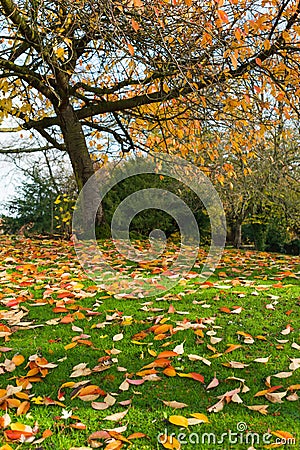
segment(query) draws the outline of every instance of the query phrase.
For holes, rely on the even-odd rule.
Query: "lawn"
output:
[[[299,305],[299,257],[226,249],[214,276],[204,282],[199,275],[204,254],[200,252],[198,261],[187,279],[183,279],[169,292],[159,297],[137,298],[119,298],[87,278],[78,263],[72,244],[67,242],[1,236],[0,297],[0,365],[1,387],[0,450],[27,448],[64,450],[89,448],[146,450],[163,449],[257,449],[282,447],[299,448],[300,437],[299,376],[300,370]],[[159,261],[145,266],[130,265],[118,257],[116,267],[132,280],[137,271],[147,277],[162,270]],[[112,262],[116,257],[109,241],[101,243]]]

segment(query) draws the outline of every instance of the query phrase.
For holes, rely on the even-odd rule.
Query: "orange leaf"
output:
[[[21,365],[24,361],[25,359],[23,355],[19,354],[20,355],[16,355],[12,358],[12,362],[17,366]]]
[[[300,390],[300,384],[294,384],[296,385],[292,385],[288,387],[288,390]]]
[[[21,405],[21,401],[17,399],[13,398],[9,398],[5,401],[7,401],[9,407],[12,408],[17,408]]]
[[[186,374],[182,373],[178,373],[178,374],[180,377],[184,377],[191,378],[202,383],[204,383],[204,377],[200,374],[193,372]]]
[[[132,26],[133,29],[137,32],[140,27],[139,23],[137,22],[132,18],[131,22]]]
[[[228,23],[229,21],[228,16],[226,12],[222,10],[217,10],[217,13],[220,20],[224,23]]]
[[[168,358],[178,356],[178,353],[177,353],[173,351],[164,351],[160,353],[157,357],[158,359],[161,358]]]
[[[72,424],[69,426],[75,429],[84,430],[86,429],[86,425],[82,424],[84,423],[78,422],[73,424]]]
[[[117,440],[121,440],[119,441],[130,443],[130,441],[125,437],[121,434],[120,433],[113,430],[112,429],[109,433],[111,437]]]
[[[95,385],[90,385],[85,387],[84,387],[79,391],[78,395],[79,397],[83,397],[89,395],[98,395],[105,396],[106,394],[104,391],[97,386]]]
[[[106,450],[117,450],[121,449],[123,445],[122,441],[118,440],[115,440],[111,442],[103,449]]]
[[[129,436],[128,437],[129,440],[142,438],[147,437],[147,435],[143,433],[140,432],[136,432],[134,433]]]
[[[203,375],[193,372],[191,373],[190,374],[192,379],[193,379],[202,383],[204,383],[204,379]]]
[[[45,439],[49,437],[53,434],[51,430],[50,429],[46,429],[43,433],[42,437]]]
[[[172,329],[174,327],[170,324],[164,324],[159,326],[154,330],[154,334],[156,335],[163,334]]]
[[[69,314],[65,316],[61,319],[60,323],[65,324],[71,323],[74,322],[74,319],[71,314]]]
[[[288,432],[279,430],[275,430],[277,431],[271,431],[271,432],[273,435],[278,437],[284,440],[293,439],[294,439],[293,435]]]
[[[221,312],[230,313],[231,313],[231,310],[227,307],[221,307],[220,310]]]
[[[132,57],[134,54],[134,47],[129,43],[127,44],[129,52],[131,55]]]
[[[243,347],[239,344],[235,344],[237,345],[232,344],[231,343],[227,349],[226,349],[224,353],[228,353],[233,351],[237,349]]]
[[[21,403],[18,408],[16,414],[18,416],[24,414],[26,414],[30,408],[30,403],[29,401],[25,401]]]

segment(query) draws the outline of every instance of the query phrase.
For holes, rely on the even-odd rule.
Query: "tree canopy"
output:
[[[299,71],[300,1],[235,0],[206,2],[190,0],[153,1],[137,0],[64,0],[57,2],[46,0],[0,0],[1,35],[0,56],[0,85],[3,93],[0,101],[1,117],[12,116],[21,128],[37,132],[53,147],[67,152],[71,161],[79,190],[94,172],[93,161],[105,158],[109,151],[141,149],[178,152],[182,155],[204,149],[214,155],[216,136],[208,143],[203,137],[213,130],[218,134],[235,122],[235,130],[229,140],[230,151],[238,151],[240,138],[245,140],[244,129],[248,122],[258,123],[253,129],[254,144],[276,120],[278,101],[282,112],[290,122],[298,117]]]

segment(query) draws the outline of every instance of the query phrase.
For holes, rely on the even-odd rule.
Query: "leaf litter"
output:
[[[139,397],[149,395],[150,386],[161,382],[166,385],[176,379],[176,383],[194,383],[207,399],[205,410],[195,412],[192,399],[185,403],[184,396],[175,400],[169,391],[165,389],[165,398],[157,397],[157,401],[166,408],[166,414],[159,410],[162,430],[165,416],[173,426],[187,428],[191,426],[209,427],[214,415],[234,404],[255,414],[266,416],[286,402],[297,402],[300,385],[295,382],[289,384],[289,378],[296,382],[294,375],[300,366],[299,349],[299,337],[293,315],[299,305],[295,299],[285,310],[285,317],[273,337],[263,333],[255,335],[248,329],[243,329],[243,319],[249,314],[246,299],[260,296],[267,301],[260,306],[270,314],[266,320],[272,320],[272,314],[277,314],[281,304],[282,294],[275,295],[273,290],[289,289],[293,284],[285,283],[285,279],[298,279],[298,258],[251,252],[242,253],[226,251],[219,267],[221,280],[202,282],[198,272],[192,272],[185,282],[179,284],[181,290],[147,302],[135,300],[139,314],[126,315],[126,298],[122,310],[110,309],[110,303],[118,301],[118,296],[110,294],[109,285],[95,286],[89,282],[76,261],[70,243],[29,239],[16,241],[2,236],[2,266],[0,270],[0,328],[1,348],[0,374],[3,378],[0,391],[0,428],[6,443],[0,448],[4,450],[25,444],[38,445],[53,438],[60,422],[60,432],[71,430],[86,434],[81,443],[92,448],[118,449],[129,446],[137,439],[149,440],[142,423],[129,434],[127,430],[131,422],[131,414]],[[105,242],[108,261],[118,261],[125,283],[142,274],[155,273],[159,263],[132,267],[114,253],[111,242]],[[22,334],[32,331],[51,337],[35,352],[30,354],[22,349]],[[84,350],[85,359],[73,365],[68,364],[67,381],[55,386],[47,384],[54,371],[60,372],[72,357],[79,347]],[[52,426],[45,428],[42,423],[29,421],[38,409],[52,406],[60,409],[60,414],[54,417]],[[99,414],[100,429],[87,432],[84,411],[76,415],[77,401]],[[265,388],[255,392],[245,384],[258,363],[263,364],[266,375],[264,386],[257,380],[257,387]],[[139,369],[132,372],[132,362],[129,357],[127,367],[119,365],[119,357],[124,363],[128,344],[141,350]],[[289,359],[276,370],[270,352],[270,346],[275,346],[279,359],[282,346],[287,346]],[[225,322],[229,327],[232,323],[226,316],[239,323],[235,342],[227,340]],[[174,305],[190,295],[192,310],[181,311]],[[166,448],[180,448],[180,442],[167,436],[162,445]],[[67,326],[69,342],[49,330]],[[63,345],[65,356],[57,357],[50,346]],[[258,346],[257,357],[248,357],[249,345]],[[275,437],[294,436],[286,431],[270,431]],[[200,267],[206,255],[200,252],[194,270]],[[205,291],[218,290],[215,298],[206,298]],[[183,415],[173,414],[178,409],[190,409],[189,413]],[[37,310],[47,310],[46,319],[42,320],[43,314],[35,315]],[[261,397],[268,403],[251,404]],[[280,379],[281,385],[271,385],[272,379]],[[246,303],[234,304],[236,298],[244,299]],[[227,390],[228,383],[235,383],[237,387]],[[233,352],[238,355],[237,361],[230,358]],[[202,314],[213,307],[215,311],[210,314]],[[234,376],[235,371],[243,374],[243,378]],[[106,421],[118,426],[107,428]],[[105,389],[101,380],[111,387]],[[95,353],[100,354],[93,364]],[[224,370],[228,370],[228,376],[224,378]],[[175,245],[170,254],[176,253]],[[157,301],[163,307],[155,307]],[[260,351],[264,342],[264,354]],[[250,294],[243,290],[251,288]],[[109,408],[112,413],[104,415]]]

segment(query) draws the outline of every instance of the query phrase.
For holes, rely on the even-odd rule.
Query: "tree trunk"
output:
[[[67,152],[70,158],[77,185],[79,193],[89,179],[95,174],[92,161],[89,154],[81,124],[76,115],[76,113],[71,105],[68,104],[61,107],[58,112],[61,122],[61,128]],[[80,230],[74,230],[84,238],[89,238],[93,237],[93,230],[95,230],[95,225],[100,226],[104,223],[103,209],[99,197],[96,183],[91,185],[91,189],[85,190],[85,193],[82,204],[80,205],[81,211]],[[79,217],[78,212],[75,216]]]
[[[233,224],[232,228],[233,242],[233,246],[236,248],[240,248],[242,240],[242,223],[238,220],[236,220]]]

